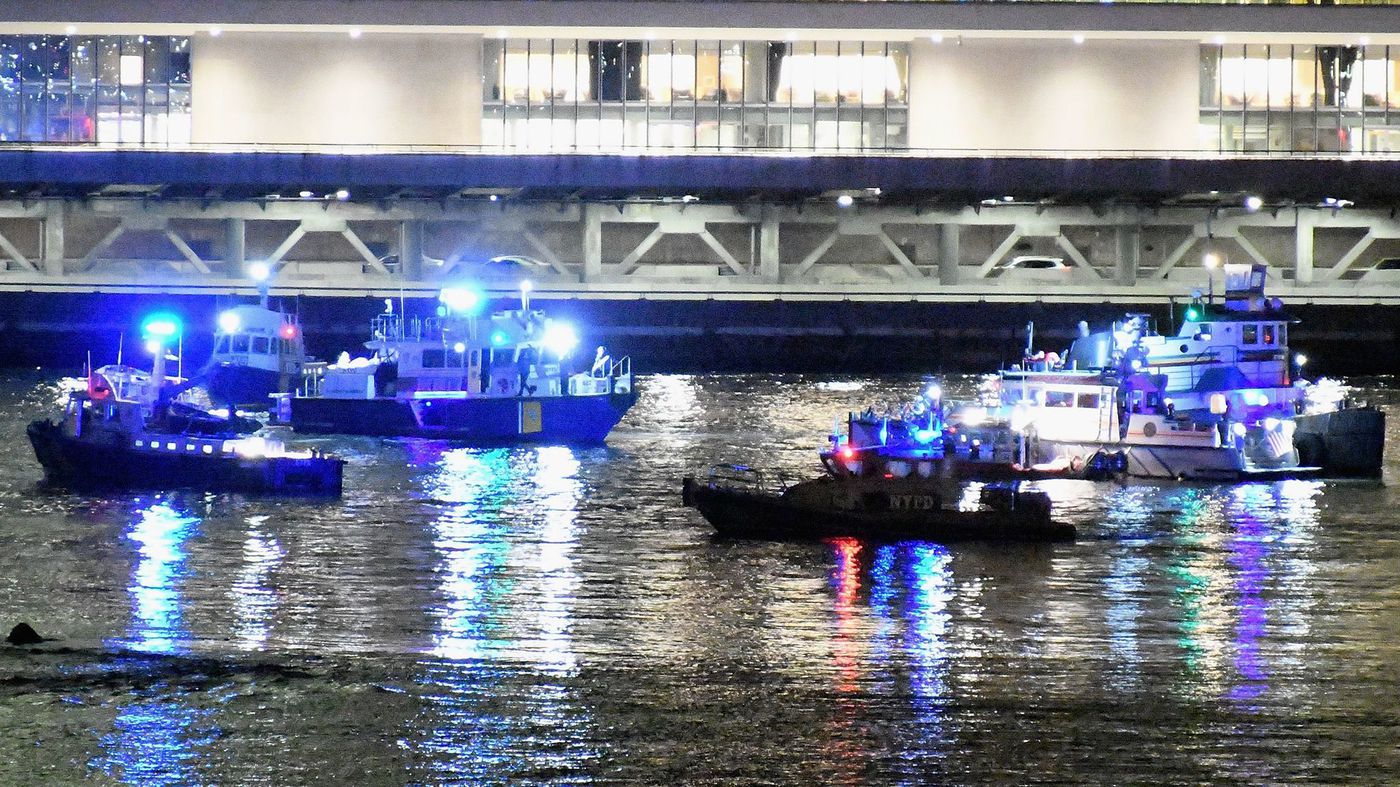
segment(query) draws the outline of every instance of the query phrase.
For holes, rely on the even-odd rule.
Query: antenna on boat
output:
[[[116,362],[118,366],[121,366],[123,361],[124,331],[119,334],[119,343]]]
[[[1027,323],[1027,336],[1025,350],[1025,357],[1030,357],[1033,353],[1034,323],[1032,320]]]

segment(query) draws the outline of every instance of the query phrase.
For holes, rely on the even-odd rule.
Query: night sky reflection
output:
[[[201,519],[159,500],[137,510],[124,538],[134,546],[136,560],[128,590],[132,601],[132,618],[127,637],[107,644],[120,650],[110,668],[136,672],[159,672],[169,659],[188,652],[190,637],[182,612],[181,586],[188,573],[185,545],[198,531]],[[136,700],[120,706],[111,732],[103,736],[100,743],[105,753],[93,764],[124,783],[142,785],[182,785],[197,781],[194,770],[200,748],[209,738],[199,727],[209,711],[194,708],[185,698],[187,693],[162,680],[135,690]]]
[[[586,745],[588,720],[568,680],[577,670],[572,635],[572,609],[580,582],[574,567],[577,542],[578,463],[568,447],[485,450],[418,445],[415,460],[434,469],[424,484],[424,493],[442,512],[432,523],[432,547],[437,559],[437,606],[429,611],[436,621],[420,677],[426,712],[405,746],[423,758],[428,782],[472,782],[498,780],[508,773],[583,774],[585,763],[596,756]]]

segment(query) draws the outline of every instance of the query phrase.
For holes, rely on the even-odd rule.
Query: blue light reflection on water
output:
[[[838,638],[834,654],[838,694],[854,691],[866,671],[881,672],[899,664],[907,678],[907,691],[915,734],[901,739],[901,761],[909,766],[909,777],[917,784],[925,760],[944,756],[950,735],[945,718],[950,696],[948,681],[951,653],[952,617],[950,607],[954,597],[951,575],[952,555],[945,545],[923,542],[869,545],[854,539],[836,539],[829,542],[834,562],[831,577]],[[858,602],[864,558],[869,560],[869,606],[875,625],[866,664],[861,663],[854,639],[860,628]],[[837,726],[844,731],[852,720],[837,717]],[[846,648],[840,642],[849,638]]]
[[[424,758],[429,782],[494,780],[511,771],[583,774],[583,764],[597,756],[586,743],[588,720],[568,678],[578,669],[572,638],[572,608],[580,582],[573,564],[578,538],[576,517],[583,485],[577,480],[579,465],[570,448],[481,449],[417,446],[415,461],[434,469],[424,482],[424,495],[443,509],[432,523],[438,597],[431,643],[419,665],[427,725],[411,734],[404,746]]]
[[[187,653],[190,637],[182,615],[181,586],[187,575],[185,543],[197,533],[201,520],[166,501],[158,501],[139,509],[124,538],[136,545],[136,563],[128,590],[132,600],[132,622],[126,639],[109,642],[128,651],[119,655],[114,667],[138,672],[159,670],[165,659]],[[210,740],[200,728],[209,711],[195,708],[185,700],[184,690],[174,690],[161,680],[134,693],[138,700],[121,705],[111,731],[99,741],[105,753],[93,764],[124,783],[142,785],[182,785],[196,781],[193,769],[201,746]]]

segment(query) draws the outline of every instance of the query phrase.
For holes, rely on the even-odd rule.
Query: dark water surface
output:
[[[835,414],[916,391],[918,378],[646,377],[640,402],[604,448],[466,449],[425,441],[328,440],[349,462],[344,501],[317,504],[191,493],[94,497],[43,490],[22,427],[57,400],[52,378],[38,372],[0,380],[0,606],[4,628],[24,619],[56,640],[31,649],[0,645],[0,784],[104,783],[161,784],[721,783],[1140,782],[1392,782],[1400,771],[1400,495],[1394,485],[1297,481],[1229,486],[1043,483],[1084,537],[1072,545],[1034,546],[720,542],[696,515],[679,507],[679,478],[713,461],[735,460],[806,473]],[[1396,480],[1400,391],[1385,381],[1365,392],[1392,410],[1387,480]]]

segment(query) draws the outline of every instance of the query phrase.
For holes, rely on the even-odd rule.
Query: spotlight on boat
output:
[[[1302,353],[1297,353],[1295,356],[1295,362],[1297,366],[1300,370],[1308,361],[1308,359],[1306,355]]]
[[[247,272],[250,278],[259,282],[266,281],[270,276],[271,270],[266,262],[254,262],[248,265]]]
[[[562,358],[568,355],[580,342],[576,331],[571,324],[566,322],[550,320],[546,326],[542,342],[544,348],[558,357]]]
[[[237,332],[242,323],[237,312],[230,310],[221,313],[218,317],[217,321],[220,331],[226,334],[231,334]]]
[[[1248,195],[1243,201],[1243,206],[1246,211],[1252,213],[1257,212],[1263,206],[1263,202],[1262,198],[1256,195]]]
[[[925,391],[925,397],[932,401],[937,401],[942,399],[942,387],[935,383],[930,385]]]
[[[459,355],[464,353],[466,349],[466,344],[462,342],[458,342],[453,345],[454,352],[458,353]]]
[[[841,194],[836,198],[836,203],[839,207],[848,208],[854,204],[854,196],[847,194]]]
[[[439,294],[439,301],[451,311],[467,315],[474,314],[483,306],[484,299],[479,291],[471,287],[449,287],[441,290]]]

